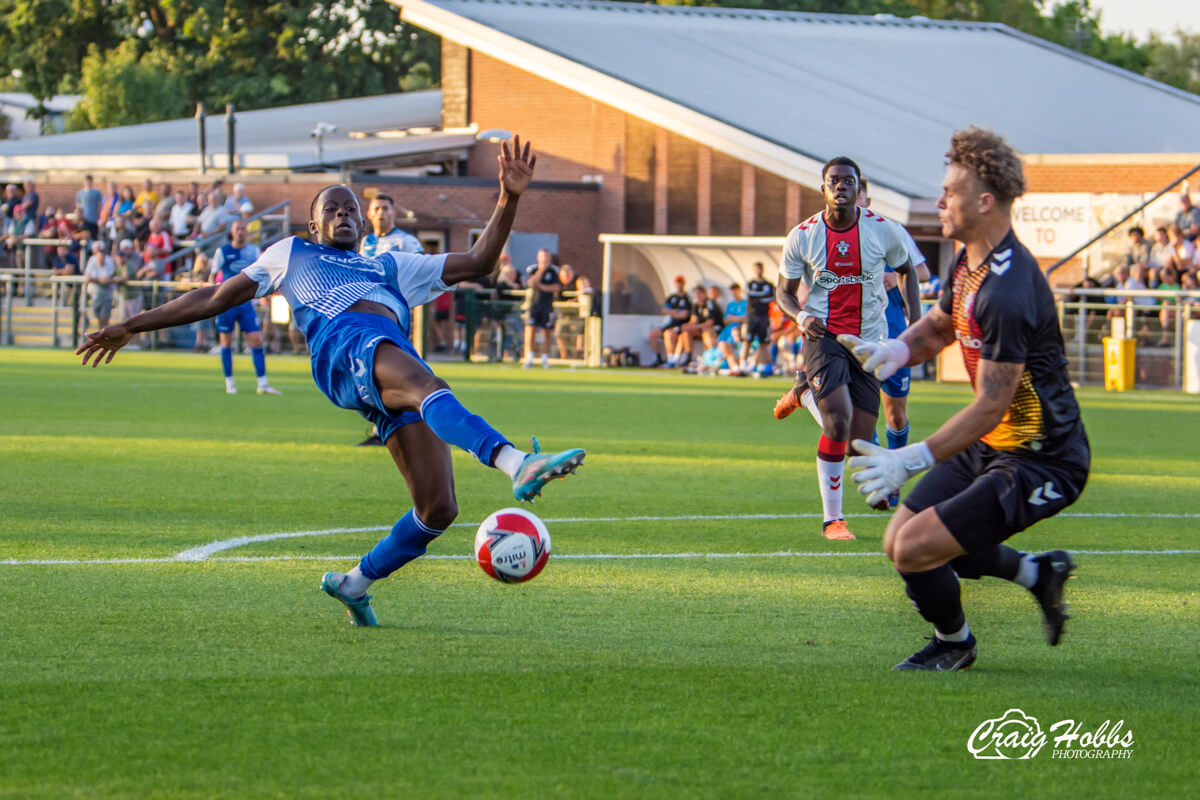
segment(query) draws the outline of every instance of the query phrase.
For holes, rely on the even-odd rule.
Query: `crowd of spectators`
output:
[[[180,290],[210,281],[206,258],[216,245],[201,242],[197,250],[177,255],[197,241],[224,233],[232,221],[252,217],[255,207],[239,182],[228,195],[220,178],[203,190],[196,181],[175,190],[167,183],[155,183],[147,177],[137,189],[110,180],[102,191],[90,174],[83,181],[70,207],[43,206],[33,180],[6,184],[0,210],[0,240],[4,241],[1,269],[24,270],[29,239],[61,240],[59,245],[35,246],[33,268],[49,270],[54,276],[82,276],[91,324],[105,324],[111,318],[115,302],[120,299],[123,318],[171,297],[170,290],[155,293],[152,288],[126,286],[131,281],[175,282]],[[261,222],[249,221],[250,241],[257,243],[261,236]],[[64,304],[73,302],[74,286],[68,283],[61,294]]]
[[[1128,243],[1121,262],[1106,279],[1100,280],[1088,276],[1075,288],[1126,290],[1131,292],[1149,290],[1194,292],[1200,284],[1200,208],[1194,205],[1189,194],[1180,194],[1180,207],[1171,224],[1158,225],[1150,238],[1141,226],[1133,226],[1127,231]],[[1192,315],[1200,315],[1200,300],[1186,297],[1178,299],[1130,295],[1108,295],[1107,302],[1115,306],[1105,311],[1090,309],[1086,315],[1089,320],[1120,317],[1126,314],[1127,306],[1132,305],[1136,332],[1158,346],[1170,346],[1179,306]],[[1071,296],[1072,301],[1097,301],[1082,295]],[[1156,320],[1159,326],[1156,332],[1152,326]]]

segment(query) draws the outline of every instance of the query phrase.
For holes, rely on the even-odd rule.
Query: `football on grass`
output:
[[[475,554],[480,567],[491,577],[506,583],[517,583],[530,580],[541,572],[549,558],[551,547],[550,535],[544,523],[534,513],[518,508],[507,508],[495,512],[486,518],[478,529],[475,541]]]

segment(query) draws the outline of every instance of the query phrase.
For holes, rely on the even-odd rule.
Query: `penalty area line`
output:
[[[346,533],[366,533],[388,531],[392,526],[373,526],[356,528],[338,528],[307,531],[270,533],[219,540],[185,550],[175,555],[175,560],[186,561],[205,561],[217,553],[252,544],[294,538],[316,537]],[[821,519],[823,515],[815,513],[800,514],[751,514],[607,517],[544,519],[547,525],[585,523],[628,523],[651,522],[767,520],[788,520]],[[1200,519],[1200,513],[1126,513],[1118,512],[1076,513],[1069,512],[1055,515],[1059,518]],[[846,514],[846,518],[883,519],[880,513]],[[453,524],[452,528],[475,527],[477,523],[462,522]]]
[[[838,551],[777,551],[760,553],[735,552],[731,553],[684,552],[678,553],[625,553],[607,554],[597,553],[557,554],[552,557],[557,560],[706,560],[776,558],[883,558],[883,553],[871,551],[842,552]],[[17,566],[187,564],[201,563],[194,559],[183,559],[176,557],[148,558],[83,559],[79,560],[62,559],[0,560],[0,566]],[[360,555],[279,555],[275,556],[220,556],[204,560],[211,563],[307,562],[334,562],[357,561]],[[1071,550],[1072,555],[1103,556],[1161,556],[1200,555],[1200,549],[1167,549],[1159,550],[1125,549],[1121,550]],[[421,557],[422,561],[474,561],[474,555],[458,554],[432,554]]]

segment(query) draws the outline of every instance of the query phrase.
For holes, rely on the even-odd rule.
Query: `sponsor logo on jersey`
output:
[[[829,270],[820,270],[814,278],[814,286],[828,291],[840,286],[858,284],[869,284],[874,282],[877,274],[873,272],[865,272],[860,275],[848,275],[840,276]]]
[[[318,258],[323,263],[333,266],[342,267],[381,275],[385,273],[384,265],[376,260],[358,256],[340,256],[329,254],[321,254]]]
[[[977,350],[982,348],[982,341],[978,338],[969,336],[960,331],[956,331],[956,336],[962,347]]]

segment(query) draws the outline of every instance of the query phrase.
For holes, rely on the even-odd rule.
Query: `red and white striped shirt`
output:
[[[821,320],[831,335],[847,333],[871,340],[883,340],[887,334],[885,311],[887,301],[883,278],[886,265],[900,266],[908,262],[909,256],[900,226],[868,209],[860,208],[858,221],[848,230],[838,231],[828,227],[822,211],[801,223],[789,233],[781,258],[781,273],[785,278],[802,280],[809,290],[801,317],[814,316]]]

